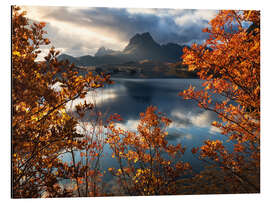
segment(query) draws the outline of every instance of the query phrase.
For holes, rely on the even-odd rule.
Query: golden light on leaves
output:
[[[260,180],[260,84],[260,15],[259,11],[220,11],[218,15],[210,21],[210,28],[203,30],[209,33],[209,38],[202,46],[194,45],[189,49],[184,50],[183,60],[192,70],[195,66],[200,79],[207,81],[203,83],[204,90],[197,91],[192,87],[180,93],[185,99],[192,99],[198,102],[199,107],[216,113],[222,122],[213,121],[212,125],[220,129],[222,134],[229,137],[228,142],[234,143],[234,152],[228,152],[219,140],[213,141],[207,140],[200,149],[200,154],[199,158],[222,169],[226,174],[223,178],[232,180],[239,187],[234,187],[232,192],[258,192]],[[225,100],[213,103],[213,95],[221,95]],[[243,29],[244,22],[249,22],[251,26],[247,29]],[[214,184],[221,180],[219,178],[211,179]],[[238,30],[233,30],[234,24],[238,25]],[[196,153],[199,149],[194,147],[192,153]],[[212,183],[208,190],[213,188]]]
[[[167,133],[166,129],[169,125],[171,121],[159,112],[157,113],[157,108],[152,106],[147,108],[145,113],[141,113],[141,118],[137,128],[138,132],[137,133],[133,133],[119,129],[115,129],[114,125],[109,125],[110,131],[108,135],[107,142],[110,146],[113,152],[113,157],[119,162],[120,168],[116,171],[110,168],[109,171],[121,181],[121,187],[127,194],[134,195],[140,195],[175,194],[175,186],[177,183],[177,177],[185,174],[189,172],[191,168],[189,165],[178,160],[185,151],[185,149],[179,144],[175,146],[169,145],[166,139]],[[168,154],[170,160],[166,159],[161,155],[165,153]],[[120,163],[127,162],[128,167],[125,167]],[[166,185],[169,181],[171,180],[170,184]],[[121,139],[119,135],[121,132]]]
[[[80,76],[74,69],[74,65],[65,62],[56,60],[59,53],[52,47],[49,53],[45,58],[45,62],[36,62],[40,46],[50,44],[50,40],[43,37],[46,32],[42,29],[47,25],[43,22],[30,24],[25,16],[27,12],[21,12],[19,7],[13,6],[12,9],[12,81],[13,85],[12,90],[12,149],[13,153],[12,160],[12,196],[15,198],[40,197],[43,192],[52,197],[73,196],[73,191],[59,188],[55,189],[58,179],[67,176],[74,177],[81,185],[85,179],[80,178],[82,171],[87,169],[75,167],[75,163],[69,166],[62,162],[60,155],[64,152],[68,152],[84,148],[83,142],[76,139],[81,136],[76,132],[76,127],[78,123],[77,118],[68,114],[65,110],[65,104],[82,96],[90,89],[102,87],[104,83],[110,83],[109,76],[101,75],[94,75],[90,73],[85,76]],[[54,91],[51,87],[58,82],[62,83],[63,88],[60,92]],[[60,78],[62,68],[67,69]],[[93,155],[101,156],[97,150]],[[100,175],[97,170],[95,177]],[[57,173],[53,172],[53,169],[57,169]],[[97,85],[91,88],[91,84]],[[97,149],[97,145],[92,148]]]

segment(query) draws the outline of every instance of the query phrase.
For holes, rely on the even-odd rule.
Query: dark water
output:
[[[218,139],[224,139],[217,129],[211,126],[212,121],[217,119],[216,115],[212,112],[206,111],[198,107],[197,103],[190,100],[185,100],[177,94],[192,85],[195,86],[199,89],[203,81],[196,79],[113,79],[116,83],[100,90],[95,96],[95,100],[100,110],[104,112],[120,114],[124,121],[118,125],[124,129],[135,130],[138,123],[140,112],[144,112],[149,105],[157,106],[159,111],[166,113],[167,117],[173,121],[168,129],[168,140],[170,144],[175,144],[180,143],[187,148],[187,149],[182,161],[188,161],[192,166],[195,171],[200,171],[203,167],[203,163],[195,158],[190,151],[194,147],[201,146],[204,140],[209,139],[213,140]],[[101,160],[101,167],[105,170],[110,167],[118,168],[118,166],[114,159],[111,158],[111,152],[108,146],[105,145],[104,156]],[[112,177],[108,174],[104,177],[106,181],[110,181]],[[72,157],[66,156],[63,160],[70,161]],[[88,95],[87,99],[91,100],[92,96]],[[83,122],[87,122],[86,118]]]

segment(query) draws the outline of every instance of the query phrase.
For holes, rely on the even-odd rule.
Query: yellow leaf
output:
[[[13,51],[12,54],[17,56],[21,56],[20,52],[16,51]]]
[[[214,121],[213,120],[212,125],[217,125],[217,123],[218,122]]]

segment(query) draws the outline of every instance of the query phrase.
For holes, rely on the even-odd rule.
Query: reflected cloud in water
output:
[[[148,106],[152,105],[157,106],[158,111],[165,113],[168,118],[173,121],[167,129],[168,133],[167,139],[170,144],[175,144],[180,143],[187,148],[185,155],[183,157],[183,161],[189,161],[193,166],[199,170],[202,168],[202,164],[192,156],[190,149],[193,147],[201,146],[204,140],[209,139],[220,139],[220,130],[210,125],[212,121],[217,120],[217,116],[213,112],[201,110],[193,100],[185,100],[177,94],[192,85],[200,88],[202,81],[195,79],[114,79],[115,84],[90,92],[86,96],[87,102],[95,103],[99,111],[106,112],[108,116],[114,113],[120,114],[123,119],[122,122],[116,123],[116,127],[119,127],[124,130],[132,131],[136,131],[140,118],[140,113],[145,111]],[[104,156],[101,161],[102,169],[105,170],[110,167],[118,167],[116,160],[111,158],[111,151],[108,145],[105,145],[104,152]],[[84,103],[84,99],[78,99],[74,102],[67,105],[71,112],[75,110],[75,104]],[[92,120],[94,118],[90,116],[86,116],[81,121],[81,123],[86,123]],[[113,178],[107,173],[104,178],[109,181]],[[64,158],[68,161],[71,157]],[[77,128],[79,130],[83,131],[83,129]],[[79,157],[79,153],[75,155]]]
[[[192,111],[186,114],[182,113],[178,109],[171,111],[171,117],[174,122],[173,123],[174,127],[185,128],[192,126],[199,127],[208,127],[212,122],[213,121],[217,119],[217,117],[215,114],[215,113],[208,111],[204,111],[201,113],[193,113]]]
[[[211,125],[212,121],[216,120],[217,116],[212,112],[203,110],[198,107],[196,103],[191,100],[185,100],[177,94],[187,88],[191,85],[196,86],[199,90],[202,81],[195,79],[114,79],[115,83],[114,85],[109,85],[104,88],[94,91],[89,92],[86,96],[86,101],[94,103],[97,105],[99,111],[103,112],[107,112],[108,115],[115,113],[119,113],[124,120],[117,125],[125,130],[131,130],[133,131],[137,129],[137,125],[140,118],[140,113],[145,111],[148,106],[153,105],[158,107],[158,111],[165,113],[167,117],[171,119],[172,122],[168,129],[186,129],[186,131],[196,128],[204,128],[205,133],[215,134],[220,132]],[[74,102],[69,104],[70,110],[75,111],[75,104],[83,103],[84,99],[78,99]],[[91,120],[90,116],[83,118],[82,121],[86,122]],[[190,135],[193,134],[189,132]]]
[[[178,96],[179,92],[187,88],[192,83],[198,84],[202,83],[198,80],[174,79],[115,79],[115,85],[109,86],[105,88],[109,89],[113,89],[116,96],[111,100],[105,101],[98,106],[103,111],[109,110],[112,113],[119,113],[124,120],[139,120],[139,112],[144,112],[148,106],[152,105],[157,106],[159,111],[166,113],[169,117],[172,110],[177,109],[185,114],[189,113],[191,110],[195,113],[201,111],[194,102],[185,100]],[[107,94],[110,92],[104,91],[103,94]],[[106,95],[102,95],[105,97],[106,99]]]
[[[128,120],[127,122],[123,123],[124,122],[120,123],[116,123],[115,126],[117,128],[121,128],[122,130],[129,131],[133,131],[133,132],[137,131],[137,127],[139,123],[139,120]]]
[[[119,91],[122,91],[119,89],[111,88],[113,89],[92,90],[87,93],[85,97],[86,98],[79,98],[74,101],[71,101],[66,104],[66,107],[68,111],[75,111],[75,106],[79,104],[83,104],[85,100],[87,103],[91,103],[100,106],[98,105],[102,105],[107,102],[111,102],[117,98]]]

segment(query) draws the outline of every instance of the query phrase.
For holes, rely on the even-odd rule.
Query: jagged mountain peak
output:
[[[140,35],[139,33],[135,34],[131,39],[130,38],[129,45],[136,44],[140,44],[142,45],[146,43],[148,44],[152,43],[153,44],[157,44],[154,40],[149,32],[144,32],[146,33],[141,33]]]
[[[146,33],[143,33],[139,34],[141,33],[136,33],[131,39],[131,41],[135,39],[137,39],[150,40],[154,41],[150,33],[148,32],[144,32]]]
[[[111,49],[107,48],[106,48],[103,46],[99,48],[95,55],[96,56],[100,56],[111,55],[119,53],[118,51],[115,51]]]
[[[141,60],[142,59],[151,59],[156,57],[160,57],[156,54],[160,52],[161,46],[156,42],[154,40],[149,32],[145,32],[140,34],[138,33],[131,38],[128,45],[124,48],[123,53],[132,55],[137,59]]]

